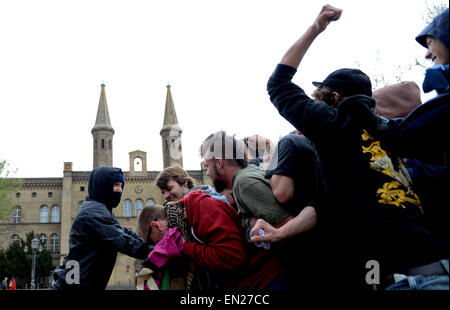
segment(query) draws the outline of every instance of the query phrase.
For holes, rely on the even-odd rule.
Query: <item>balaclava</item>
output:
[[[106,205],[108,209],[115,208],[120,203],[121,197],[121,192],[113,192],[114,182],[121,182],[125,185],[125,180],[122,172],[120,168],[108,167],[98,167],[93,170],[90,176],[88,186],[89,199],[97,201]]]

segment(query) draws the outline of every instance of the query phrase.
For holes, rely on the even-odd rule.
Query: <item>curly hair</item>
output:
[[[337,92],[339,96],[338,102],[335,102],[332,93],[336,91],[329,87],[324,85],[317,87],[314,91],[313,90],[312,96],[315,100],[323,102],[332,107],[337,107],[342,101],[346,99],[346,97],[341,93]]]

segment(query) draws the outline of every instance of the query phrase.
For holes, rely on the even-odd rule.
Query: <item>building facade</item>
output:
[[[26,234],[32,231],[39,236],[42,246],[52,253],[53,265],[57,266],[69,252],[69,235],[72,223],[78,212],[80,204],[84,201],[88,193],[88,182],[90,171],[73,171],[71,162],[63,162],[63,178],[26,178],[20,191],[12,194],[15,205],[9,217],[0,222],[0,247],[7,248],[9,244],[20,239],[25,240]],[[144,206],[163,203],[163,197],[154,182],[160,171],[148,171],[146,152],[139,150],[129,152],[129,171],[124,171],[126,182],[121,202],[113,211],[114,215],[121,225],[135,231],[137,215]],[[96,120],[95,124],[91,131],[93,138],[93,168],[101,166],[113,166],[113,136],[115,132],[112,127],[109,115],[104,84],[102,84]],[[178,124],[170,85],[167,85],[167,91],[163,127],[160,132],[162,140],[163,168],[176,164],[183,164],[182,158],[181,129]],[[108,284],[109,288],[118,287],[133,287],[135,282],[136,260],[125,255],[118,253],[116,264]],[[201,166],[199,170],[188,170],[189,175],[195,179],[196,184],[211,184],[211,180],[206,175],[206,171]]]

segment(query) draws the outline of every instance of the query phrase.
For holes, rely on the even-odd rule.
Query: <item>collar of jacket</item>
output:
[[[442,93],[449,90],[449,65],[437,65],[432,67],[431,67],[426,70],[425,76],[422,87],[425,93],[435,90],[439,93]]]
[[[365,106],[370,110],[371,110],[375,108],[375,100],[371,97],[364,95],[355,95],[346,98],[338,105],[337,110],[341,111],[354,108],[354,106],[361,106],[361,105]]]

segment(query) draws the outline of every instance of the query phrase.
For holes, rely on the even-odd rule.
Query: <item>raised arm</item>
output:
[[[297,69],[299,65],[310,46],[314,40],[320,33],[324,31],[330,22],[338,20],[342,14],[342,10],[334,7],[330,5],[324,5],[320,13],[314,22],[307,30],[288,50],[283,57],[280,63],[286,65],[290,66]]]
[[[296,72],[299,65],[314,39],[323,31],[324,31],[330,22],[339,19],[342,11],[326,4],[314,22],[298,40],[287,51],[269,79],[267,86],[267,90],[271,101],[282,116],[293,125],[296,129],[300,131],[314,142],[320,137],[321,140],[335,134],[336,124],[337,110],[332,108],[323,102],[316,103],[314,100],[307,96],[303,89],[291,82]]]

